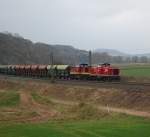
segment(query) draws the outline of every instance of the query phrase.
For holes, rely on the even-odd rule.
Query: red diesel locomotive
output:
[[[73,79],[82,79],[97,80],[109,81],[114,80],[120,80],[119,69],[111,66],[110,65],[109,63],[104,63],[104,64],[96,66],[89,66],[86,64],[81,64],[78,66],[74,67],[70,67],[70,78]]]

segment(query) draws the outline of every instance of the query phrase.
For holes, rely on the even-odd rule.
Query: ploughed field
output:
[[[111,87],[105,88],[85,86],[74,86],[64,85],[43,83],[32,80],[28,80],[24,81],[22,80],[2,79],[1,77],[0,84],[0,137],[142,137],[146,137],[150,136],[150,87],[141,88],[137,87],[132,88],[132,86],[124,88],[118,87]]]

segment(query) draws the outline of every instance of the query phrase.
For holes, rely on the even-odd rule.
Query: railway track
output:
[[[150,87],[150,83],[141,83],[137,82],[139,83],[135,82],[104,82],[90,81],[56,81],[60,84],[68,84],[69,83],[71,85],[78,85],[89,86],[102,87],[106,86],[104,87],[122,87],[126,86],[127,88],[127,86],[134,87]]]
[[[132,82],[118,81],[120,82],[108,82],[98,81],[82,80],[69,80],[59,79],[55,79],[54,84],[72,85],[77,86],[94,86],[98,87],[105,86],[110,87],[117,86],[121,87],[119,86],[131,86],[146,87],[150,87],[150,83],[146,83]],[[38,82],[42,82],[51,83],[51,79],[47,78],[38,78],[24,77],[20,77],[9,75],[0,75],[0,79],[13,80],[21,80],[26,81],[33,80]]]

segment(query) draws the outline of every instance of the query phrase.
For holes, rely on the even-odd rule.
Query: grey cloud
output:
[[[84,49],[101,48],[114,48],[122,51],[129,52],[144,52],[143,50],[139,51],[135,49],[141,49],[140,47],[147,49],[145,52],[150,52],[150,42],[149,38],[150,28],[150,11],[149,7],[150,1],[146,0],[94,0],[0,0],[0,31],[5,31],[16,32],[25,37],[35,41],[40,41],[48,43],[57,44],[70,44],[78,48]]]

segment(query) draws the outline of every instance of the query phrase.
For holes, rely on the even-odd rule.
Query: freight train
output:
[[[1,74],[18,76],[29,77],[47,77],[51,78],[53,77],[57,79],[64,79],[68,80],[72,79],[81,80],[94,80],[109,81],[120,80],[120,76],[119,74],[120,70],[118,68],[114,67],[112,67],[109,63],[105,63],[103,64],[94,66],[90,66],[87,64],[81,64],[77,66],[63,65],[0,65],[0,72]]]

